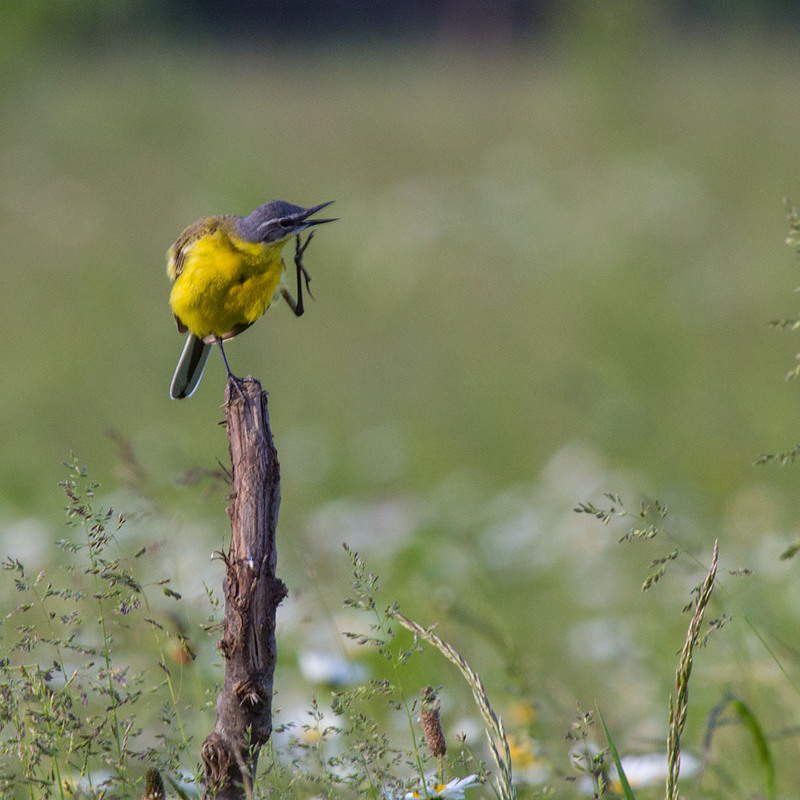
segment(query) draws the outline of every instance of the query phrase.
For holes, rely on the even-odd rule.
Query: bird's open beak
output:
[[[307,210],[301,217],[308,223],[306,224],[314,225],[337,221],[338,218],[315,219],[313,220],[306,219],[320,210],[330,205],[336,201],[328,201]]]
[[[329,201],[307,209],[285,218],[285,221],[300,226],[305,226],[316,225],[335,221],[339,218],[313,219],[307,219],[320,210],[330,205],[333,201]]]

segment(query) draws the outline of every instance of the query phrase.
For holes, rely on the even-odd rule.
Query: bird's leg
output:
[[[296,316],[300,316],[304,313],[303,290],[303,280],[305,283],[305,287],[311,297],[310,285],[311,278],[303,263],[303,255],[314,234],[313,229],[304,242],[301,242],[301,238],[298,234],[296,237],[296,252],[294,258],[296,269],[298,299],[295,304],[289,303]],[[284,297],[288,300],[285,292]]]
[[[246,401],[241,385],[242,380],[233,374],[229,366],[227,358],[224,351],[223,340],[218,337],[215,341],[219,348],[226,370],[229,382],[232,382],[242,400]]]

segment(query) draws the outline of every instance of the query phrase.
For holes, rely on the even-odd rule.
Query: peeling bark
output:
[[[277,608],[288,591],[277,575],[276,531],[280,500],[280,470],[269,424],[267,396],[256,379],[249,377],[236,385],[229,381],[226,393],[225,417],[232,467],[231,505],[227,508],[232,530],[230,548],[223,558],[226,574],[223,583],[225,606],[222,638],[218,645],[225,658],[225,679],[216,706],[216,722],[213,731],[202,744],[202,756],[205,767],[204,797],[219,800],[241,800],[251,795],[260,749],[271,736],[273,681],[277,654],[275,628]]]

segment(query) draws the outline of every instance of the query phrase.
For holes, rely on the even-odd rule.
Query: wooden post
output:
[[[280,500],[280,469],[269,425],[267,396],[256,379],[249,377],[239,382],[239,389],[229,381],[226,392],[225,417],[232,467],[232,501],[227,510],[232,530],[230,548],[224,559],[226,574],[223,583],[225,606],[222,640],[217,644],[225,659],[224,685],[216,703],[216,721],[213,731],[204,741],[201,752],[205,768],[204,797],[216,800],[241,800],[252,795],[260,748],[268,741],[272,731],[272,701],[274,673],[277,656],[275,630],[277,608],[288,591],[277,575],[276,531]]]

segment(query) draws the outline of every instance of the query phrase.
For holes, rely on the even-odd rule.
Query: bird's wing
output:
[[[215,234],[221,226],[224,231],[230,219],[235,219],[235,215],[220,215],[201,218],[190,225],[181,233],[177,240],[169,249],[167,253],[167,273],[171,281],[175,281],[182,272],[189,254],[194,244],[202,238]]]

